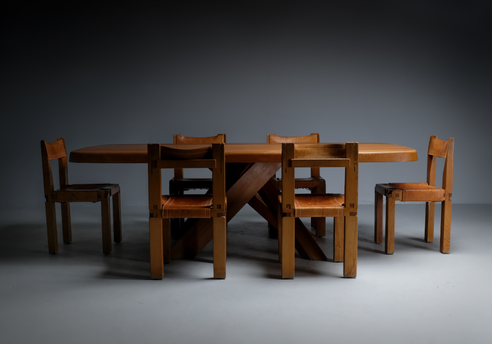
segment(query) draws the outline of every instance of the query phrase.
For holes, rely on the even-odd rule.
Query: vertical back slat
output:
[[[443,176],[443,183],[442,187],[446,193],[446,197],[451,197],[453,186],[453,177],[454,155],[454,138],[451,137],[447,142],[447,148],[446,159],[444,167]]]
[[[192,137],[186,136],[179,134],[173,134],[173,144],[205,144],[222,143],[226,143],[226,134],[219,134],[215,136],[211,137]],[[174,179],[180,179],[184,178],[184,172],[182,168],[175,168],[174,171]]]
[[[293,216],[294,210],[294,203],[295,181],[295,172],[293,167],[291,166],[290,161],[294,156],[294,143],[282,143],[282,169],[281,173],[282,183],[282,212]]]
[[[215,216],[225,216],[226,207],[225,200],[226,195],[225,176],[225,157],[224,153],[225,149],[223,143],[216,143],[212,145],[212,153],[213,157],[216,161],[216,166],[213,170],[213,204]]]
[[[428,152],[429,155],[436,156],[441,158],[445,158],[448,146],[448,141],[444,141],[437,138],[438,137],[434,135],[430,137]]]
[[[149,188],[148,186],[149,194],[149,210],[152,217],[161,217],[162,201],[162,191],[161,170],[157,168],[156,163],[160,158],[160,144],[148,144],[148,180]]]
[[[352,166],[345,169],[345,206],[349,212],[357,212],[358,206],[358,171],[359,167],[358,158],[358,143],[346,143],[346,157],[351,159],[353,162]]]
[[[302,136],[289,136],[291,137],[280,136],[273,134],[267,134],[267,143],[320,143],[319,133],[311,133],[310,135]],[[320,177],[320,167],[312,167],[311,170],[311,177],[316,178]]]
[[[69,184],[68,177],[68,162],[65,142],[63,138],[58,138],[57,145],[62,147],[58,148],[60,153],[60,157],[58,159],[59,181],[60,185],[61,188],[65,187]]]
[[[54,185],[52,171],[49,156],[48,149],[49,145],[45,140],[42,140],[41,143],[42,168],[43,172],[43,176],[44,192],[47,201],[51,198],[51,194],[54,189]]]

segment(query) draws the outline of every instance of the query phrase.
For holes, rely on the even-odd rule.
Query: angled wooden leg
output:
[[[282,217],[281,232],[280,236],[281,238],[281,254],[282,274],[282,278],[294,278],[295,272],[295,218],[291,216],[289,217]]]
[[[111,232],[111,228],[110,205],[110,198],[109,193],[105,192],[101,196],[101,204],[102,226],[102,237],[103,253],[107,254],[111,253],[112,249]]]
[[[268,181],[280,167],[281,163],[256,163],[242,174],[238,181],[231,186],[227,191],[227,214],[226,219],[228,223],[239,211]],[[199,219],[199,221],[193,222],[192,226],[188,228],[185,222],[185,234],[172,246],[172,259],[180,259],[184,257],[194,257],[213,239],[213,227],[211,219]]]
[[[375,229],[374,235],[374,239],[375,243],[379,243],[378,244],[383,242],[383,232],[382,228],[383,220],[383,195],[377,191],[375,191],[375,213],[374,217],[375,221],[374,231]]]
[[[385,244],[385,250],[386,254],[394,254],[395,228],[395,199],[393,194],[389,193],[386,198],[386,211]]]
[[[358,216],[345,216],[345,231],[344,252],[343,273],[344,278],[355,278],[357,274],[357,261],[358,239]]]
[[[71,218],[70,211],[70,203],[66,203],[64,201],[61,205],[62,224],[63,238],[63,243],[68,244],[72,242]]]
[[[118,243],[122,241],[121,215],[121,202],[120,191],[119,191],[113,195],[113,218],[114,238],[114,242]]]
[[[219,279],[226,279],[226,259],[227,255],[226,248],[226,219],[224,215],[219,217],[213,217],[213,256],[214,278]]]
[[[342,262],[344,255],[344,241],[345,243],[344,234],[345,236],[344,229],[344,217],[340,216],[333,219],[334,224],[333,229],[333,258],[334,262]]]
[[[56,254],[58,251],[57,225],[56,222],[56,210],[54,202],[45,202],[46,217],[47,229],[48,242],[49,254]]]
[[[442,202],[441,209],[441,224],[440,245],[440,249],[441,253],[450,253],[450,246],[451,224],[452,202],[449,198],[448,200]]]
[[[149,218],[149,231],[150,253],[150,265],[151,279],[162,279],[164,276],[163,241],[162,219],[159,217],[154,218]]]
[[[425,224],[425,233],[424,240],[427,242],[433,242],[434,237],[434,233],[435,211],[435,202],[426,202]]]
[[[162,218],[162,237],[163,253],[163,257],[164,263],[170,263],[171,259],[171,223],[170,219],[166,218]]]

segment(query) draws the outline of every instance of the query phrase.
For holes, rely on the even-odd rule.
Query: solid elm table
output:
[[[227,190],[227,221],[231,220],[245,204],[249,204],[275,228],[277,227],[277,200],[278,190],[271,180],[281,166],[281,144],[251,143],[227,143],[225,147]],[[92,146],[75,150],[70,153],[70,162],[85,163],[147,163],[147,144],[113,144]],[[212,222],[209,218],[185,222],[184,235],[172,246],[171,259],[191,258],[197,255],[212,239]],[[384,143],[359,143],[359,162],[399,162],[414,161],[418,159],[416,150],[404,146]],[[328,260],[309,231],[299,219],[296,223],[296,249],[302,258],[316,260]],[[352,271],[343,277],[355,277],[357,262],[357,233],[347,233],[346,240],[352,241],[346,246],[354,248],[347,251],[344,262],[354,266],[345,270]],[[179,145],[183,149],[191,149],[202,145]],[[169,144],[173,148],[178,145]]]

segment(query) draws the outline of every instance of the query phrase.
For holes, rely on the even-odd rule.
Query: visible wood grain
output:
[[[75,150],[70,155],[70,161],[74,162],[97,163],[147,163],[147,144],[123,144],[121,145],[106,145],[89,147]],[[281,163],[281,144],[240,144],[230,143],[225,145],[225,158],[227,163]],[[417,152],[413,149],[399,145],[380,143],[359,143],[359,162],[384,162],[417,161]],[[201,250],[212,238],[212,227],[208,220],[198,221],[188,221],[187,228],[191,228],[190,232],[184,235],[172,249],[173,258],[184,257],[186,251],[192,256]],[[241,206],[236,206],[233,211],[228,212],[227,221],[240,210]],[[254,195],[247,200],[240,198],[236,204],[246,204]],[[203,145],[192,145],[185,145],[191,149],[195,147],[203,147]],[[230,204],[234,204],[235,200],[228,195]],[[240,191],[233,194],[239,197]],[[199,229],[202,225],[204,230]],[[302,255],[299,251],[302,247],[297,250]]]
[[[450,251],[451,230],[452,200],[448,199],[442,203],[441,214],[441,228],[440,249],[441,253],[449,253]]]
[[[163,240],[163,236],[162,219],[157,217],[155,218],[149,218],[149,232],[150,254],[150,267],[151,279],[162,279],[164,276],[164,263]]]
[[[345,231],[344,232],[345,224],[345,219],[342,215],[338,217],[334,217],[333,236],[333,262],[343,262],[344,258],[344,253]]]
[[[424,239],[427,242],[433,242],[434,236],[435,213],[435,202],[426,202],[425,222]]]
[[[226,279],[226,261],[227,257],[226,228],[226,216],[217,216],[213,218],[213,250],[214,272],[214,278],[219,279]]]
[[[280,168],[280,164],[266,164],[258,163],[253,165],[245,172],[238,179],[227,192],[227,222],[229,222],[237,213],[261,188],[276,172]],[[194,223],[187,225],[185,222],[185,234],[172,246],[172,259],[188,258],[196,256],[212,239],[213,235],[211,220],[203,219]]]
[[[326,185],[325,180],[320,175],[320,167],[312,166],[310,169],[310,178],[295,178],[295,188],[298,189],[304,188],[309,190],[313,194],[317,194],[324,193]],[[267,143],[305,143],[303,144],[312,143],[320,143],[320,137],[318,133],[313,133],[305,136],[280,136],[273,134],[267,134]],[[311,226],[315,228],[317,236],[326,236],[326,231],[325,218],[311,218]],[[275,178],[273,179],[277,184],[277,188],[282,189],[282,180]],[[271,225],[269,225],[269,232],[270,237],[274,236],[274,231]]]
[[[358,236],[358,216],[346,216],[345,219],[344,257],[343,276],[346,278],[355,278],[357,274]]]
[[[322,250],[317,244],[314,236],[310,230],[306,228],[300,218],[295,218],[295,233],[296,243],[295,247],[301,258],[305,259],[323,261],[327,260],[326,256]]]
[[[172,149],[159,144],[148,144],[148,176],[149,210],[151,221],[149,228],[151,235],[151,240],[160,240],[163,247],[163,252],[159,252],[160,246],[151,242],[150,247],[151,253],[151,271],[152,278],[160,278],[161,265],[170,261],[173,256],[171,248],[170,219],[183,218],[193,219],[200,218],[209,226],[214,238],[214,278],[225,278],[226,249],[226,229],[225,216],[227,212],[227,205],[225,187],[225,168],[224,143],[214,143],[206,149],[190,150],[187,145],[180,156],[181,149],[177,145]],[[172,168],[176,166],[191,168],[200,168],[205,166],[212,169],[212,194],[196,195],[189,195],[181,193],[170,195],[162,195],[162,183],[161,168]],[[195,240],[191,244],[185,242],[182,247],[182,255],[187,254],[188,246],[196,246]],[[199,238],[202,233],[198,231],[193,239]],[[162,234],[158,236],[160,225]],[[185,223],[196,223],[191,220]],[[157,267],[152,267],[154,263]],[[177,160],[178,164],[174,164]]]
[[[64,139],[60,137],[57,141],[51,142],[41,141],[41,150],[43,177],[44,191],[46,202],[46,209],[49,252],[53,254],[59,251],[58,250],[55,203],[61,203],[61,210],[63,237],[63,242],[67,244],[72,241],[72,236],[70,202],[101,202],[103,253],[110,253],[112,249],[111,234],[110,203],[110,197],[114,196],[117,200],[118,208],[115,214],[120,217],[119,209],[120,205],[119,194],[120,190],[118,184],[69,184],[68,173],[68,165],[66,148]],[[55,188],[53,175],[53,171],[51,165],[51,160],[56,160],[58,165],[58,174],[59,188]],[[121,241],[121,221],[115,221],[115,225],[114,229],[115,233],[119,231],[118,237]]]
[[[261,198],[260,196],[256,195],[252,197],[248,203],[253,209],[265,219],[268,223],[273,225],[276,229],[278,227],[278,223],[276,218],[274,217],[272,212],[267,206]]]
[[[383,194],[382,194],[376,190],[375,191],[375,216],[374,214],[375,224],[374,239],[375,243],[382,243],[383,241],[383,230],[382,232],[383,224]]]
[[[70,161],[81,163],[147,163],[147,144],[113,144],[111,145],[99,145],[82,148],[75,150],[70,153]],[[281,144],[253,143],[227,143],[225,147],[225,157],[227,163],[274,162],[281,162]],[[415,149],[395,144],[381,143],[359,143],[359,162],[363,163],[370,162],[394,162],[417,161],[418,157]],[[191,149],[199,147],[203,147],[203,145],[185,145]],[[172,148],[172,143],[168,145]]]
[[[394,246],[395,224],[395,199],[394,194],[389,194],[386,198],[386,216],[385,239],[386,239],[385,252],[387,254],[394,254]]]
[[[297,217],[336,217],[334,232],[334,260],[344,260],[344,277],[355,277],[357,261],[357,220],[358,198],[358,143],[311,145],[307,144],[282,143],[282,194],[279,200],[281,211],[279,215],[282,229],[280,235],[282,242],[281,250],[282,268],[282,277],[293,278],[293,264],[290,259],[294,254],[294,248],[291,247],[289,233],[291,222],[303,224]],[[304,157],[309,156],[309,160],[305,158],[299,166],[310,167],[310,165],[336,167],[344,166],[345,172],[344,188],[345,192],[343,195],[335,194],[295,194],[295,162],[299,156]],[[302,248],[298,252],[311,256],[319,254],[319,258],[326,260],[326,257],[317,244],[307,245],[300,240],[314,240],[312,234],[306,235],[302,227],[295,225],[295,237]],[[344,242],[342,250],[340,246],[340,236]],[[339,164],[342,158],[344,165]],[[340,228],[344,223],[344,230]],[[283,226],[290,226],[286,230]],[[291,251],[285,252],[286,248]]]
[[[424,239],[427,242],[432,242],[434,238],[435,206],[435,202],[442,202],[441,225],[441,238],[440,249],[442,253],[449,253],[450,247],[451,207],[451,201],[453,180],[454,146],[454,138],[450,138],[446,141],[438,139],[437,136],[431,136],[429,142],[427,158],[427,175],[425,183],[411,182],[413,183],[399,183],[377,184],[375,190],[376,194],[375,227],[375,240],[377,243],[381,241],[381,227],[380,213],[382,210],[378,207],[382,206],[382,197],[386,196],[387,203],[385,252],[391,255],[394,251],[394,201],[413,202],[426,202],[425,218]],[[443,172],[442,187],[436,187],[436,158],[445,158]]]
[[[295,274],[295,220],[292,213],[290,217],[284,216],[284,215],[278,220],[282,222],[281,229],[281,257],[282,270],[281,278],[294,278]]]

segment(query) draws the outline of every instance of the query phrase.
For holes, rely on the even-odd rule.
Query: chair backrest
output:
[[[212,174],[213,211],[218,214],[222,213],[225,208],[225,197],[226,193],[225,184],[225,154],[224,143],[215,143],[204,147],[194,148],[181,148],[169,147],[159,144],[148,144],[149,189],[149,206],[153,209],[160,209],[162,198],[162,192],[161,169],[204,168],[212,169]]]
[[[320,143],[319,133],[313,133],[305,136],[280,136],[273,134],[267,134],[267,143],[299,143],[297,144],[306,143],[304,144],[311,143]],[[320,178],[320,167],[312,167],[311,170],[311,177],[315,177]]]
[[[282,146],[282,205],[284,213],[289,213],[294,211],[295,168],[300,167],[340,167],[345,168],[344,188],[345,202],[345,208],[352,213],[356,213],[358,206],[358,143],[335,143],[305,144],[283,143]]]
[[[219,134],[215,136],[209,137],[194,137],[186,136],[179,134],[173,134],[173,144],[205,144],[222,143],[226,143],[226,134]],[[184,174],[183,173],[183,169],[178,168],[174,170],[174,175],[175,179],[179,179],[183,178]]]
[[[446,141],[438,139],[436,135],[430,137],[428,150],[427,173],[427,182],[429,185],[436,186],[436,164],[437,158],[444,158],[445,160],[443,171],[442,188],[450,198],[452,194],[453,178],[454,150],[454,138],[452,137]]]
[[[68,164],[65,142],[63,138],[58,138],[57,141],[51,142],[49,143],[44,140],[41,141],[41,149],[42,163],[44,187],[45,196],[47,200],[51,198],[51,194],[54,189],[53,175],[50,160],[58,160],[59,180],[60,187],[62,188],[68,185]]]

